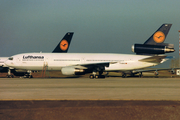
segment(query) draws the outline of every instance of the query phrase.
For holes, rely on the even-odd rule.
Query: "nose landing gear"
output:
[[[11,69],[8,69],[8,75],[5,77],[10,78],[14,78],[14,75],[11,75]]]

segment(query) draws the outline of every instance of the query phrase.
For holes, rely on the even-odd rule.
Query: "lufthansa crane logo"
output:
[[[62,40],[60,44],[60,49],[64,51],[66,51],[68,47],[68,43],[67,40]]]
[[[163,32],[159,31],[157,32],[153,35],[154,42],[155,41],[157,43],[161,43],[165,40],[165,36]]]

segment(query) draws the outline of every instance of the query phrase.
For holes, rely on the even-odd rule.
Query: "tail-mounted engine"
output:
[[[163,43],[165,44],[161,44],[157,45],[159,44],[154,45],[148,44],[134,44],[132,47],[132,51],[137,54],[163,54],[172,52],[176,51],[174,49],[174,45],[172,44],[167,44]]]

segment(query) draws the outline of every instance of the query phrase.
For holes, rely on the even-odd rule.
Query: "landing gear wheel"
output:
[[[8,75],[5,77],[10,78],[14,78],[14,75]]]
[[[90,79],[94,79],[94,75],[90,75],[89,77]]]
[[[95,77],[96,79],[101,78],[97,75],[95,75]]]
[[[5,76],[8,78],[10,78],[10,75]]]
[[[128,76],[124,73],[122,76],[122,78],[126,78]]]

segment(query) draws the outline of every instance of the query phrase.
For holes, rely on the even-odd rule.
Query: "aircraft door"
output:
[[[48,65],[49,59],[47,58],[45,58],[44,65],[45,66],[47,67]]]
[[[81,63],[85,63],[85,58],[81,58]]]
[[[48,73],[49,76],[49,72],[48,72],[51,68],[49,67],[49,58],[46,57],[44,57],[44,60],[42,61],[43,62],[43,65],[42,64],[39,67],[42,67],[42,74],[43,76],[46,76],[46,73]],[[41,66],[42,65],[42,66]],[[50,77],[50,76],[49,77]]]

